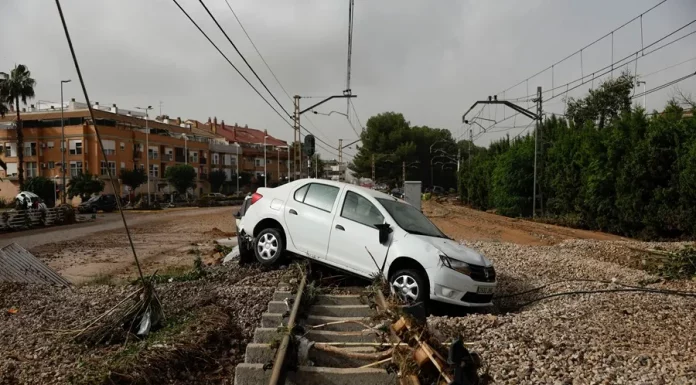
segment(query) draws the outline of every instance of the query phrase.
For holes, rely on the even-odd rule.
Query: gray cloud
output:
[[[402,111],[413,124],[450,128],[457,137],[465,133],[460,122],[461,113],[476,100],[498,92],[558,60],[656,4],[658,0],[642,0],[605,2],[600,0],[458,1],[358,0],[355,13],[352,90],[360,96],[354,101],[364,125],[369,116],[384,111]],[[204,120],[211,116],[263,129],[286,140],[292,138],[292,130],[250,89],[169,0],[138,1],[66,0],[62,3],[92,100],[129,107],[162,103],[164,114]],[[348,1],[229,0],[242,22],[289,93],[320,96],[340,93],[345,87]],[[51,1],[29,0],[1,0],[0,11],[0,70],[8,70],[16,63],[28,64],[37,80],[37,100],[59,100],[59,79],[72,78],[74,82],[66,88],[66,97],[82,98],[55,6]],[[236,23],[224,0],[206,0],[208,6],[286,109],[291,110],[291,103],[276,84]],[[696,4],[691,0],[671,0],[644,18],[644,41],[650,42],[691,20],[696,13]],[[696,50],[696,35],[639,61],[638,72],[645,74],[690,58]],[[180,0],[183,5],[255,85],[256,81],[196,0]],[[345,120],[335,114],[330,117],[311,115],[320,137],[336,146],[338,137],[351,140],[356,136]],[[615,60],[640,48],[640,31],[636,23],[615,35]],[[604,41],[583,53],[583,72],[588,73],[611,62],[610,41]],[[554,85],[562,84],[580,76],[580,58],[574,58],[554,69]],[[648,77],[648,89],[696,69],[695,61]],[[649,95],[649,107],[660,108],[670,95],[670,89]],[[549,71],[528,82],[531,92],[539,85],[551,88],[551,76]],[[335,101],[322,107],[321,111],[345,110],[345,101]],[[507,98],[526,94],[526,83],[506,93]],[[562,112],[563,104],[559,97],[547,106],[549,111]],[[511,112],[491,109],[483,115],[499,118]],[[693,93],[696,83],[693,79],[683,83],[682,88]],[[505,132],[480,137],[482,145]],[[578,96],[587,90],[583,87],[570,95]],[[522,129],[510,130],[513,135]]]

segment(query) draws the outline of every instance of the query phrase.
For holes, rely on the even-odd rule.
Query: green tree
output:
[[[121,183],[130,187],[131,191],[135,191],[140,186],[147,182],[147,176],[144,169],[142,169],[137,167],[133,169],[121,169],[119,176]]]
[[[227,181],[227,177],[226,173],[222,170],[214,170],[210,172],[208,180],[211,185],[211,190],[215,192],[219,192],[222,190],[223,184]]]
[[[47,202],[47,206],[51,207],[55,204],[56,188],[57,187],[53,180],[45,177],[40,176],[36,176],[28,179],[22,189],[24,191],[29,191],[34,193],[40,197],[44,202]]]
[[[184,194],[190,188],[194,188],[196,185],[196,174],[194,169],[191,165],[185,164],[180,164],[166,168],[165,177],[168,181],[175,189],[180,194]]]
[[[531,215],[533,188],[534,140],[532,136],[528,135],[513,142],[510,150],[499,156],[492,174],[491,188],[492,202],[499,213],[509,216]]]
[[[20,64],[10,71],[10,74],[0,72],[0,100],[5,104],[13,105],[17,116],[16,122],[17,138],[18,160],[18,182],[19,186],[24,186],[24,139],[23,126],[20,114],[20,101],[27,106],[27,99],[34,98],[35,94],[34,88],[37,84],[31,76],[29,69],[24,65]]]
[[[634,85],[635,77],[627,73],[624,73],[616,79],[611,79],[601,84],[598,89],[589,91],[589,95],[582,99],[569,98],[567,105],[566,114],[569,120],[573,122],[576,126],[581,126],[589,122],[594,122],[600,129],[604,128],[607,123],[621,114],[621,113],[630,111],[631,103],[631,95]]]
[[[106,183],[96,175],[79,172],[76,176],[72,176],[67,185],[67,195],[71,198],[78,196],[84,201],[88,199],[91,195],[97,194],[103,191]]]

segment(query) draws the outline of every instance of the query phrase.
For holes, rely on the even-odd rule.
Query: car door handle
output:
[[[289,213],[294,215],[298,215],[297,211],[293,210],[295,209],[291,209],[290,208]]]
[[[342,225],[338,224],[334,226],[336,227],[335,228],[342,231],[345,231],[345,229]]]

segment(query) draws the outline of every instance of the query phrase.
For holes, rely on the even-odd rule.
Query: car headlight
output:
[[[460,273],[467,275],[471,275],[471,270],[469,264],[446,256],[447,255],[440,255],[440,258],[443,264],[444,265]]]

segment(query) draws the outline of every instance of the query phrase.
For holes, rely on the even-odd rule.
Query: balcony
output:
[[[150,160],[155,160],[159,158],[159,154],[157,153],[149,153],[148,155]]]
[[[173,154],[163,154],[162,156],[162,160],[165,161],[172,161],[173,159]]]
[[[207,164],[207,158],[201,158],[200,160],[200,164]]]
[[[186,159],[184,155],[176,155],[175,157],[175,161],[178,162],[183,163],[187,160]]]

